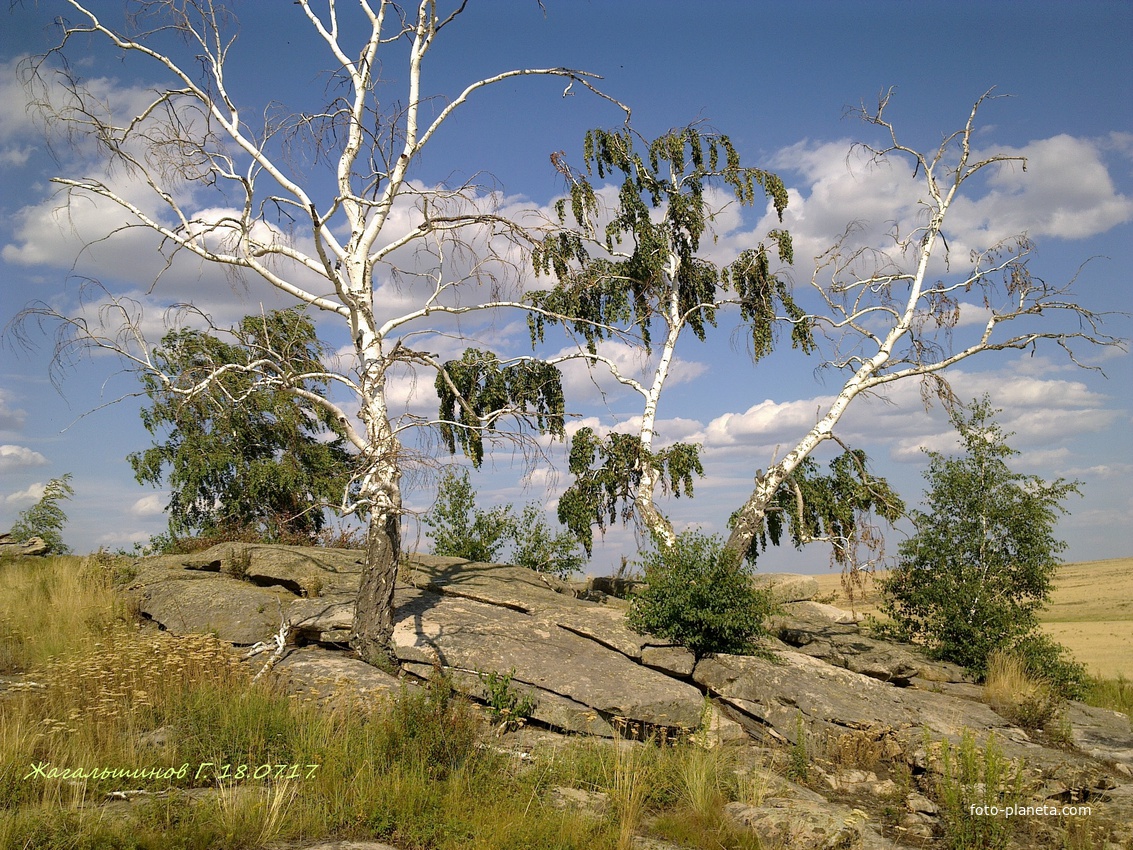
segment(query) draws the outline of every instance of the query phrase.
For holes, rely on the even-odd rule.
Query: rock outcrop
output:
[[[40,556],[49,554],[51,547],[40,537],[34,536],[18,542],[9,533],[0,534],[0,556]]]
[[[784,613],[774,618],[769,625],[770,631],[781,640],[798,651],[839,667],[899,686],[907,686],[914,677],[945,682],[969,681],[959,666],[931,661],[913,648],[875,639],[863,633],[858,625],[849,620],[840,621],[813,607],[819,603],[800,602],[783,606]]]
[[[356,551],[236,544],[218,546],[195,555],[145,559],[133,583],[142,614],[173,633],[211,632],[236,645],[251,645],[285,633],[292,644],[272,673],[292,693],[324,703],[339,702],[362,709],[374,707],[440,666],[467,695],[487,702],[491,674],[510,677],[510,688],[532,701],[531,720],[550,729],[609,737],[694,734],[705,745],[805,746],[810,751],[858,736],[884,761],[904,763],[914,773],[932,770],[933,756],[924,748],[971,735],[984,744],[993,736],[1005,755],[1026,765],[1027,790],[1034,800],[1103,801],[1121,816],[1133,809],[1133,736],[1126,716],[1074,704],[1066,716],[1073,748],[1053,748],[994,712],[956,666],[929,661],[916,648],[871,638],[851,619],[814,601],[806,577],[772,577],[766,581],[783,603],[764,657],[712,656],[699,659],[669,641],[634,632],[625,625],[626,602],[518,567],[414,555],[404,565],[396,591],[395,652],[409,679],[393,677],[364,664],[347,651],[362,560]],[[758,806],[730,805],[730,817],[771,837],[788,827],[800,846],[889,847],[893,845],[849,807],[832,805],[813,790],[782,786]],[[835,793],[890,794],[897,786],[865,769],[826,775],[825,784]],[[906,813],[908,835],[931,835],[935,814],[913,800]]]

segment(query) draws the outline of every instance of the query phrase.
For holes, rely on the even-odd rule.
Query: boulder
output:
[[[658,646],[649,645],[642,647],[640,654],[641,663],[648,667],[682,678],[690,678],[695,665],[695,655],[690,651],[680,646]]]
[[[167,568],[163,577],[157,578],[152,568],[143,573],[146,579],[144,583],[135,582],[131,587],[137,591],[140,612],[165,630],[177,635],[198,634],[214,634],[220,639],[236,645],[249,646],[268,639],[279,631],[283,610],[294,598],[289,592],[280,588],[263,588],[223,575],[210,575],[184,570],[172,576]]]
[[[356,594],[362,566],[362,553],[352,550],[263,544],[223,543],[193,554],[164,556],[147,563],[168,568],[210,572],[222,572],[262,587],[280,587],[297,596],[320,596],[337,593]]]
[[[296,640],[307,643],[340,644],[347,642],[353,625],[356,604],[354,599],[339,599],[323,597],[318,599],[295,599],[286,608],[286,618],[292,629]]]
[[[819,593],[819,586],[817,580],[812,576],[784,573],[757,573],[752,576],[752,584],[759,589],[769,589],[775,602],[782,603],[810,600]]]
[[[614,576],[594,576],[587,580],[586,588],[587,592],[604,594],[617,598],[625,598],[644,589],[648,586],[645,582],[634,579],[621,578]]]
[[[641,660],[643,647],[673,646],[671,641],[634,632],[626,625],[624,608],[575,598],[567,582],[529,569],[507,565],[469,562],[461,559],[413,555],[404,574],[411,585],[448,596],[468,599],[529,615],[547,628],[556,627],[570,631],[635,660]],[[686,662],[683,655],[687,650],[681,649],[671,657],[682,659],[675,669],[680,670]]]
[[[785,613],[773,618],[769,624],[769,630],[781,640],[798,651],[837,666],[893,684],[904,686],[933,665],[911,646],[882,641],[863,634],[858,625],[852,622],[837,622],[822,614],[797,606],[804,605],[810,606],[818,603],[796,603],[785,607]]]
[[[273,667],[272,674],[277,683],[287,692],[297,697],[311,699],[322,705],[364,710],[375,708],[396,694],[407,685],[395,677],[376,668],[347,653],[325,651],[317,647],[305,647],[292,650]]]
[[[1077,702],[1071,702],[1068,711],[1071,739],[1077,748],[1094,758],[1133,768],[1133,730],[1128,716],[1119,712],[1090,706]]]
[[[789,615],[805,617],[817,620],[827,620],[831,622],[843,624],[852,624],[860,621],[861,616],[829,604],[817,602],[812,600],[802,600],[783,604],[782,609]]]
[[[50,553],[50,547],[41,537],[33,536],[17,543],[12,537],[10,533],[4,533],[0,538],[0,554],[19,556],[41,556]]]

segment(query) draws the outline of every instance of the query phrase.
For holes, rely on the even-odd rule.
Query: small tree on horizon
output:
[[[568,530],[554,530],[547,521],[545,512],[536,502],[527,503],[517,516],[511,503],[486,510],[477,506],[476,496],[467,470],[449,470],[441,476],[435,504],[421,519],[431,530],[434,554],[466,558],[471,561],[491,562],[503,557],[510,563],[540,572],[554,574],[564,578],[580,570],[585,562],[576,537]]]
[[[468,472],[448,470],[442,476],[439,484],[436,503],[423,517],[424,524],[430,528],[429,536],[433,538],[433,550],[436,555],[464,558],[471,561],[482,562],[493,562],[505,543],[512,520],[510,505],[486,510],[478,508]]]
[[[16,542],[23,542],[34,537],[40,537],[48,547],[48,551],[55,554],[69,554],[72,550],[62,542],[61,532],[67,521],[67,515],[60,506],[60,502],[68,500],[75,494],[70,484],[72,476],[69,472],[58,478],[51,479],[45,487],[44,493],[36,504],[21,512],[10,533]]]
[[[951,416],[961,442],[962,454],[951,456],[925,450],[931,462],[924,475],[928,484],[923,509],[911,512],[916,532],[899,546],[899,565],[880,583],[883,610],[913,639],[924,643],[935,657],[959,663],[980,676],[985,673],[989,656],[994,650],[1014,648],[1037,636],[1037,612],[1048,603],[1065,543],[1053,536],[1057,517],[1067,512],[1062,503],[1070,494],[1080,494],[1079,483],[1059,478],[1052,482],[1013,471],[1007,462],[1019,453],[1007,445],[1008,433],[995,421],[996,411],[986,396]]]

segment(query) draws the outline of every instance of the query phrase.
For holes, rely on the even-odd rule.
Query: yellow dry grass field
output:
[[[1051,606],[1039,615],[1043,629],[1064,646],[1095,675],[1113,677],[1120,674],[1133,679],[1133,557],[1062,565],[1056,580]],[[872,577],[866,576],[864,589],[856,592],[852,606],[838,574],[832,572],[817,576],[822,601],[832,599],[832,604],[867,614],[878,614],[876,589]]]

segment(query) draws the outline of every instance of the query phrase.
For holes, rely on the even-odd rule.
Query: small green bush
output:
[[[493,723],[503,730],[521,727],[534,710],[536,703],[531,693],[523,694],[511,686],[516,671],[514,667],[504,675],[493,671],[478,674],[487,692],[487,709]]]
[[[578,540],[568,531],[553,531],[547,522],[545,511],[535,503],[526,504],[517,518],[513,505],[509,504],[486,510],[477,507],[476,496],[467,471],[447,471],[440,481],[436,502],[431,510],[423,516],[423,521],[431,530],[434,554],[459,557],[478,562],[492,562],[502,558],[505,562],[564,577],[580,570],[584,563]]]
[[[652,633],[679,642],[700,656],[713,652],[743,654],[756,651],[758,639],[768,634],[763,623],[775,608],[770,594],[753,587],[741,559],[726,551],[718,537],[709,537],[695,531],[681,533],[671,547],[658,546],[644,556],[642,565],[648,588],[632,599],[629,620],[630,627],[642,633]]]
[[[585,562],[577,537],[568,531],[554,532],[547,522],[545,511],[536,503],[529,503],[523,509],[518,519],[513,520],[511,529],[512,547],[510,558],[511,563],[541,572],[554,574],[564,578],[581,570]]]

